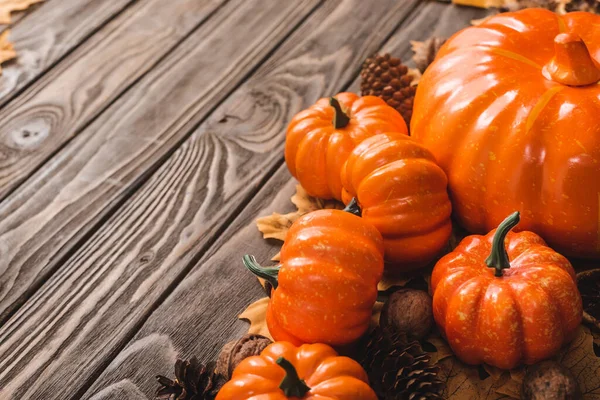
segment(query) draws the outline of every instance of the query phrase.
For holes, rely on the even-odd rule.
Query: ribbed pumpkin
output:
[[[350,152],[362,141],[366,138],[379,133],[391,131],[406,135],[408,130],[402,116],[380,98],[373,96],[360,97],[352,93],[340,93],[334,97],[321,99],[311,107],[295,115],[287,128],[285,150],[285,159],[290,172],[310,195],[326,199],[334,198],[341,200],[342,185],[340,179],[340,171]]]
[[[448,40],[424,74],[418,86],[411,125],[411,134],[433,153],[448,176],[454,212],[460,223],[472,232],[485,233],[501,222],[504,216],[515,210],[521,211],[522,222],[518,229],[534,231],[539,234],[555,249],[563,254],[581,257],[600,257],[600,87],[600,16],[582,12],[559,15],[543,9],[527,9],[519,12],[498,14],[477,26],[464,29]]]
[[[260,355],[246,358],[234,370],[231,380],[224,385],[217,395],[216,400],[282,400],[286,399],[319,400],[333,399],[346,400],[377,400],[377,396],[369,386],[367,374],[357,362],[347,357],[340,356],[329,346],[322,344],[306,344],[298,347],[286,342],[275,342],[263,350]]]
[[[582,300],[576,285],[574,270],[568,260],[547,246],[543,239],[534,233],[526,231],[515,233],[509,231],[520,221],[517,211],[503,221],[497,229],[484,236],[473,235],[464,239],[455,250],[444,257],[436,264],[431,277],[431,290],[433,294],[433,308],[435,320],[457,357],[469,364],[485,363],[504,369],[511,369],[522,363],[532,364],[552,356],[566,343],[572,339],[582,319]]]
[[[266,318],[269,331],[275,340],[291,342],[296,345],[304,343],[323,343],[333,345],[345,345],[356,341],[368,328],[377,294],[377,286],[383,274],[383,241],[379,232],[365,220],[349,212],[338,210],[319,210],[304,215],[294,222],[287,234],[281,253],[281,263],[278,267],[263,268],[250,256],[243,257],[246,267],[256,275],[269,281],[273,287]]]
[[[408,136],[393,134],[376,135],[365,140],[353,150],[342,170],[342,182],[344,189],[344,202],[356,197],[361,208],[363,219],[377,228],[383,237],[385,247],[386,273],[406,272],[423,266],[432,261],[446,245],[452,231],[451,216],[451,205],[447,191],[447,179],[443,170],[437,165],[434,157],[428,150]]]

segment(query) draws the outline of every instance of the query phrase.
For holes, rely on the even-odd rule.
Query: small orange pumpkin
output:
[[[287,341],[297,345],[304,343],[324,343],[332,345],[345,345],[356,341],[368,328],[378,292],[377,287],[383,273],[383,240],[379,232],[365,220],[349,212],[338,210],[319,210],[303,215],[290,227],[281,251],[281,265],[271,268],[262,268],[252,256],[244,256],[244,265],[256,275],[267,280],[274,287],[267,311],[267,326],[274,340]]]
[[[310,195],[326,199],[333,198],[341,200],[342,186],[340,178],[340,170],[353,148],[366,138],[382,132],[394,131],[404,135],[408,134],[407,126],[401,115],[393,108],[386,104],[384,100],[374,96],[361,97],[352,93],[340,93],[334,97],[321,99],[311,107],[297,114],[288,125],[286,136],[285,159],[290,172]]]
[[[484,236],[473,235],[464,239],[455,250],[444,257],[436,264],[431,277],[434,318],[458,358],[469,364],[485,363],[504,369],[511,369],[522,363],[532,364],[552,356],[566,343],[572,339],[582,319],[582,300],[576,285],[575,272],[568,260],[548,247],[541,237],[531,232],[525,231],[518,233],[509,232],[519,221],[519,213],[515,212],[501,223],[497,229]]]
[[[392,133],[373,136],[365,140],[354,149],[342,169],[342,182],[344,189],[344,202],[356,196],[361,209],[363,218],[378,229],[384,238],[386,269],[386,273],[404,272],[424,266],[433,260],[447,244],[452,228],[450,217],[452,208],[447,191],[447,179],[443,170],[437,165],[434,157],[428,150],[408,136]]]
[[[544,9],[528,9],[517,12],[497,14],[480,25],[463,29],[446,42],[419,82],[411,125],[411,135],[431,151],[448,176],[454,212],[459,222],[471,232],[483,234],[499,224],[510,211],[520,210],[523,219],[519,229],[535,231],[560,253],[577,257],[600,258],[600,123],[600,16],[582,11],[560,15]]]
[[[260,355],[246,358],[235,369],[230,380],[219,391],[216,400],[282,400],[287,399],[320,400],[328,399],[351,400],[377,400],[377,396],[369,386],[367,374],[357,362],[347,357],[341,357],[329,346],[322,344],[307,344],[297,347],[287,342],[275,342],[264,349]]]

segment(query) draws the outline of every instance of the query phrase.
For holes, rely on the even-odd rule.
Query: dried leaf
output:
[[[418,41],[410,41],[412,50],[414,54],[412,58],[420,72],[424,72],[427,67],[432,63],[441,47],[446,41],[448,39],[434,36],[422,42]]]
[[[408,282],[414,278],[414,276],[406,275],[390,276],[384,275],[382,279],[378,285],[378,291],[386,291],[394,287],[404,287]]]
[[[517,0],[451,0],[454,4],[470,6],[482,8],[498,8],[505,7],[507,3],[514,2]]]
[[[436,363],[454,355],[451,349],[447,343],[439,334],[440,333],[435,332],[425,339],[425,342],[427,342],[434,346],[438,350],[434,353],[432,353],[432,362]]]
[[[600,399],[600,357],[596,356],[594,349],[594,338],[589,329],[581,325],[577,333],[576,337],[566,349],[562,351],[557,359],[560,363],[570,369],[570,370],[577,379],[584,398],[584,400],[596,400]]]
[[[478,367],[469,366],[461,362],[454,357],[447,357],[439,363],[441,370],[440,378],[446,382],[446,389],[443,395],[445,399],[456,400],[476,400],[483,399],[487,400],[504,399],[509,398],[503,394],[496,393],[496,389],[502,387],[510,378],[509,372],[505,372],[500,380],[494,380],[491,376],[481,380]]]
[[[248,332],[250,334],[260,334],[273,340],[267,327],[266,320],[266,313],[268,304],[270,299],[266,297],[256,301],[247,307],[245,311],[240,314],[238,318],[243,320],[247,320],[250,324]]]
[[[411,82],[411,86],[417,86],[422,76],[421,71],[418,70],[420,69],[414,68],[409,68],[407,74],[407,75],[412,77],[413,79]]]
[[[45,0],[0,0],[0,24],[10,24],[11,20],[11,12],[16,11],[21,11],[25,10],[34,4],[41,2]]]
[[[296,206],[297,211],[286,214],[273,213],[272,215],[258,218],[256,222],[259,230],[265,239],[276,239],[284,242],[287,232],[293,223],[301,216],[307,213],[321,209],[343,209],[343,204],[335,200],[324,200],[313,197],[308,194],[301,185],[296,185],[296,192],[291,199],[292,203]],[[273,260],[278,261],[279,259],[275,259],[276,255]]]
[[[17,55],[16,51],[15,51],[12,43],[8,41],[8,36],[10,32],[8,29],[0,34],[0,64],[15,58]],[[2,70],[0,69],[0,75]]]

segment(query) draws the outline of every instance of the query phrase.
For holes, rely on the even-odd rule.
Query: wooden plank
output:
[[[135,0],[112,0],[108,1],[86,0],[52,0],[41,4],[32,6],[33,11],[29,11],[13,14],[13,24],[9,38],[14,43],[18,53],[18,59],[3,66],[3,72],[0,81],[0,106],[3,105],[67,54],[83,42],[99,28],[114,17]],[[0,155],[4,152],[0,145]]]
[[[105,112],[65,149],[16,192],[0,205],[0,321],[4,321],[54,270],[61,261],[93,227],[114,204],[115,199],[145,173],[147,168],[161,159],[160,148],[163,156],[186,131],[179,130],[207,113],[231,88],[236,86],[294,25],[312,10],[317,0],[303,1],[297,7],[290,5],[275,7],[272,13],[274,21],[262,24],[257,18],[271,16],[265,12],[255,14],[249,6],[241,6],[242,1],[238,0],[222,8],[137,85]],[[160,7],[178,10],[183,19],[194,20],[191,11],[201,11],[199,4],[210,4],[194,0],[152,0],[142,9],[152,13],[161,9],[160,21],[173,13]],[[145,41],[155,47],[159,38],[149,41],[145,33],[154,28],[140,26],[137,30]],[[220,46],[222,58],[214,59],[214,50]],[[224,24],[235,32],[227,32],[219,28]],[[59,81],[68,86],[69,74]],[[152,19],[141,18],[142,23],[152,23]],[[67,104],[80,104],[75,98]],[[175,18],[170,23],[184,24]],[[242,11],[255,16],[248,19]],[[136,46],[146,52],[148,46]],[[242,36],[251,33],[257,38]],[[283,14],[282,7],[289,15]]]
[[[151,316],[127,346],[113,361],[85,395],[85,399],[102,400],[115,398],[146,399],[156,389],[155,374],[172,376],[174,363],[177,358],[188,358],[195,354],[205,361],[214,359],[224,344],[244,334],[249,327],[236,318],[251,302],[265,296],[256,281],[241,265],[242,254],[252,254],[265,263],[279,251],[279,242],[272,242],[263,240],[255,225],[255,218],[275,212],[285,213],[295,209],[289,199],[295,191],[296,181],[290,177],[285,165],[281,165],[275,174],[229,226],[200,261],[196,264],[191,272],[156,311]],[[467,25],[471,18],[480,16],[481,12],[471,13],[469,8],[457,13],[457,8],[435,3],[430,3],[418,9],[382,48],[407,60],[410,56],[409,40],[424,40],[433,33],[446,36]]]
[[[335,92],[348,84],[366,55],[378,48],[386,37],[417,2],[380,1],[376,10],[360,0],[327,2],[305,21],[252,77],[230,97],[108,221],[28,300],[0,331],[0,397],[13,395],[49,399],[59,397],[51,388],[59,387],[64,391],[79,393],[88,378],[93,379],[137,330],[149,313],[159,305],[181,278],[281,161],[282,131],[292,115],[316,100],[319,96]],[[148,168],[148,164],[184,136],[180,131],[193,116],[180,110],[184,104],[190,109],[198,97],[198,76],[220,59],[205,60],[198,56],[178,66],[170,63],[169,81],[152,81],[153,89],[163,85],[159,92],[147,90],[144,97],[135,97],[136,108],[126,110],[131,115],[143,109],[136,118],[123,123],[121,114],[106,120],[101,117],[97,123],[120,133],[119,138],[101,137],[104,142],[112,141],[111,146],[99,147],[93,143],[97,135],[84,142],[81,135],[71,143],[81,142],[66,162],[80,166],[56,199],[51,194],[49,202],[63,206],[69,215],[86,212],[85,216],[73,219],[80,225],[90,210],[113,199],[125,190],[120,185],[130,185]],[[238,27],[252,16],[263,26],[268,23],[290,30],[290,22],[258,15],[297,2],[279,2],[266,9],[246,1],[223,24],[231,22]],[[244,35],[262,43],[270,39],[256,32]],[[222,25],[221,30],[231,35],[236,30]],[[90,184],[87,174],[97,174]],[[95,197],[81,197],[91,191]],[[95,169],[85,164],[90,159]]]
[[[143,0],[132,6],[106,26],[46,75],[4,108],[0,113],[0,152],[5,154],[0,160],[0,199],[6,196],[55,152],[75,136],[101,112],[133,83],[148,71],[175,46],[218,8],[225,0],[210,0],[206,1],[188,0],[167,1],[161,0]]]

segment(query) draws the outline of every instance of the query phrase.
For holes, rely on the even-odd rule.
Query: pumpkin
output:
[[[340,170],[353,148],[367,137],[387,131],[394,131],[407,136],[408,129],[401,115],[393,108],[386,104],[384,100],[374,96],[361,97],[352,93],[340,93],[334,97],[321,99],[311,107],[297,114],[290,123],[286,131],[285,159],[290,172],[310,195],[326,199],[334,198],[341,200],[342,187],[340,177]]]
[[[535,231],[558,251],[566,255],[590,258],[600,258],[600,125],[598,121],[600,110],[600,16],[582,12],[559,15],[543,9],[528,9],[516,12],[500,14],[488,19],[480,25],[460,31],[447,41],[420,80],[415,100],[411,128],[412,136],[432,151],[440,165],[447,172],[454,213],[459,222],[471,232],[484,233],[496,226],[512,211],[519,210],[523,220],[518,229]]]
[[[447,191],[447,179],[445,173],[437,164],[431,152],[407,136],[392,133],[373,136],[365,140],[355,148],[342,169],[342,182],[344,189],[344,201],[356,197],[361,208],[363,219],[377,228],[383,237],[385,249],[386,273],[404,272],[424,266],[433,260],[447,244],[452,231],[451,216],[451,205]]]
[[[267,280],[273,287],[266,317],[268,329],[274,339],[280,341],[287,341],[297,345],[304,343],[322,343],[339,346],[354,342],[368,329],[374,304],[377,297],[377,286],[383,274],[383,241],[379,232],[362,218],[342,210],[319,210],[304,215],[294,222],[288,231],[280,256],[281,264],[273,268],[262,268],[251,255],[243,257],[245,266],[256,275]]]
[[[442,258],[435,266],[431,278],[434,317],[440,329],[458,358],[469,364],[485,363],[504,369],[511,369],[522,363],[532,364],[555,355],[562,345],[573,339],[575,332],[582,319],[582,300],[576,285],[574,269],[566,258],[548,247],[542,238],[536,234],[528,231],[517,233],[509,232],[519,221],[519,213],[515,212],[503,221],[497,229],[484,236],[475,235],[466,237],[454,251]]]
[[[287,342],[275,342],[264,349],[260,355],[246,358],[236,367],[230,380],[219,391],[216,400],[269,400],[300,399],[377,400],[377,396],[369,386],[367,374],[357,362],[347,357],[339,356],[331,347],[324,344],[307,344],[297,347]]]

